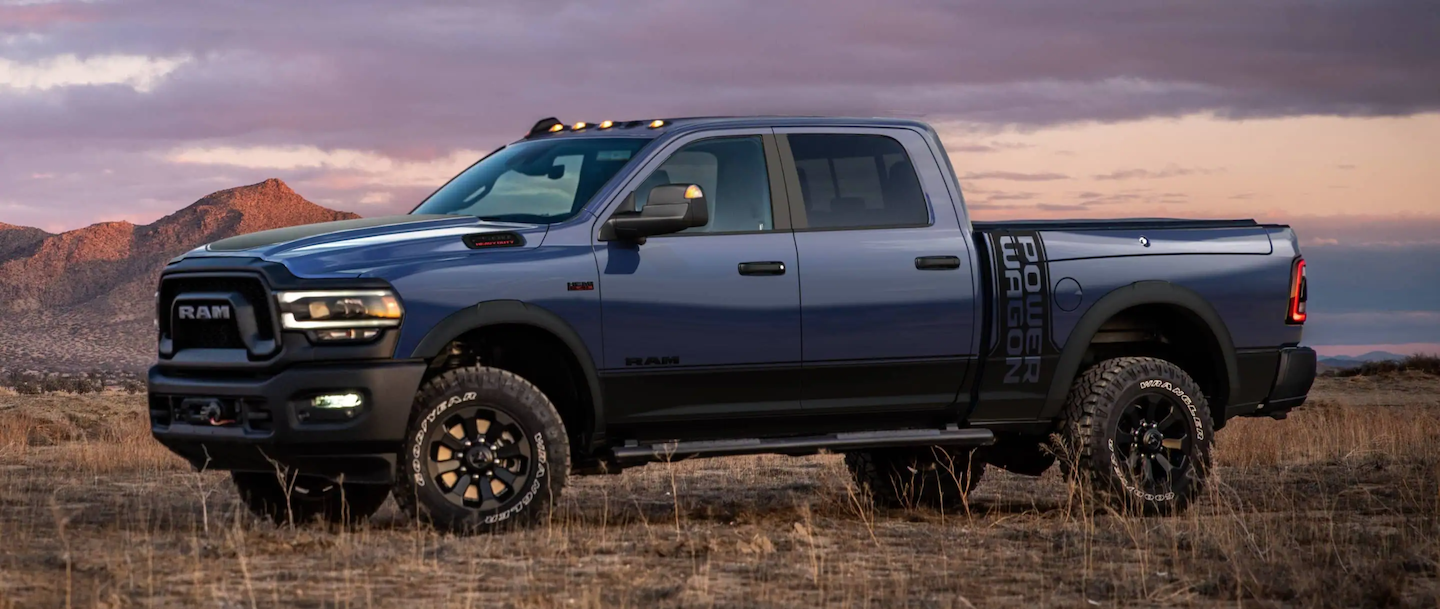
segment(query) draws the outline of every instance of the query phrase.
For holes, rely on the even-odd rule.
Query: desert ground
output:
[[[1440,376],[1406,373],[1319,379],[1310,403],[1286,420],[1237,420],[1218,434],[1218,472],[1208,497],[1183,516],[1143,517],[1113,513],[1070,487],[1055,469],[1036,480],[991,468],[977,490],[952,510],[875,508],[854,488],[838,456],[731,458],[651,465],[616,476],[575,478],[548,522],[525,530],[471,538],[441,535],[406,521],[389,504],[367,524],[352,529],[274,525],[248,515],[223,473],[193,471],[150,440],[141,396],[113,392],[96,395],[0,395],[0,607],[653,607],[1328,606],[1436,606],[1440,599]]]

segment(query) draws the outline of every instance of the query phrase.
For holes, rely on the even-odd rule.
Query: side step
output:
[[[823,450],[835,452],[871,448],[921,446],[946,446],[977,447],[991,445],[996,441],[990,429],[970,428],[945,428],[843,433],[809,436],[703,441],[666,442],[646,445],[630,445],[613,448],[615,462],[625,463],[680,460],[695,457],[707,457],[761,454],[807,455]]]

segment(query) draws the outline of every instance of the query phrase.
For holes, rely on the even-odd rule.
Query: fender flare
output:
[[[426,334],[411,352],[410,357],[432,360],[453,340],[473,330],[496,325],[526,325],[545,331],[556,337],[568,348],[580,367],[591,398],[594,424],[589,443],[592,449],[603,444],[605,433],[605,423],[602,392],[597,369],[587,346],[571,325],[558,315],[543,307],[517,300],[496,300],[482,302],[455,312],[443,319]]]
[[[1079,368],[1086,351],[1102,325],[1117,314],[1135,306],[1158,304],[1174,305],[1187,310],[1206,325],[1220,351],[1219,355],[1224,367],[1227,393],[1239,386],[1238,368],[1233,340],[1226,324],[1211,304],[1193,290],[1165,281],[1141,281],[1114,289],[1091,306],[1075,325],[1058,360],[1056,372],[1041,415],[1041,420],[1053,420],[1059,416],[1072,384],[1080,372]],[[1222,405],[1211,403],[1212,409]]]

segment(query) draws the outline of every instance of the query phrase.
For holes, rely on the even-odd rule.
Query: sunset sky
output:
[[[693,2],[492,2],[95,1],[0,0],[0,222],[64,231],[107,219],[148,223],[215,190],[278,176],[314,202],[367,215],[402,212],[478,156],[521,135],[535,120],[552,114],[566,121],[757,113],[914,117],[932,122],[947,144],[976,219],[1134,216],[1247,217],[1292,224],[1299,231],[1312,274],[1312,320],[1306,338],[1327,353],[1440,350],[1440,48],[1440,5],[1419,0],[1030,0],[867,3],[856,0]]]

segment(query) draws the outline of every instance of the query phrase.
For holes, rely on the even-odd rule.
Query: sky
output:
[[[814,1],[440,2],[245,0],[98,1],[0,0],[0,222],[62,231],[112,219],[146,224],[216,190],[279,176],[313,202],[366,215],[401,213],[481,155],[522,135],[539,118],[554,115],[565,121],[743,114],[898,116],[927,120],[938,128],[955,164],[971,213],[978,219],[1085,217],[1249,217],[1294,225],[1311,267],[1312,313],[1306,340],[1338,355],[1376,346],[1399,352],[1440,351],[1440,62],[1440,4],[1418,0],[1174,0]]]

